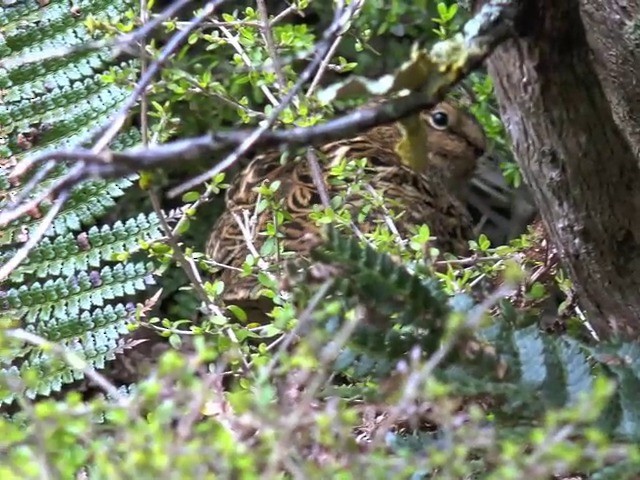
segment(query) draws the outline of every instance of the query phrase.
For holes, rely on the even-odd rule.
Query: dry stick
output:
[[[53,193],[57,194],[57,190],[52,187],[39,193],[37,196],[27,202],[8,209],[0,214],[0,226],[5,226],[21,217],[37,207],[46,199],[51,196],[54,196]],[[58,184],[62,184],[66,178],[66,175],[65,178],[58,180]]]
[[[322,61],[314,78],[312,81],[310,86],[305,95],[310,97],[315,90],[324,74],[335,51],[341,42],[348,28],[345,27],[337,36],[328,50]],[[364,0],[355,2],[357,9],[353,16],[355,16],[364,4]]]
[[[281,357],[297,336],[304,334],[309,326],[313,319],[312,315],[318,305],[324,298],[333,284],[335,279],[329,278],[323,283],[314,294],[300,316],[297,324],[293,330],[286,335],[281,336],[281,344],[278,352],[274,354],[265,370],[265,376],[269,376],[275,367]],[[268,347],[271,349],[276,345],[276,341]]]
[[[262,112],[252,109],[247,106],[243,105],[232,99],[215,92],[208,91],[199,84],[197,79],[183,71],[183,79],[187,81],[192,87],[204,95],[209,96],[221,101],[221,102],[234,109],[245,111],[249,116],[264,118],[265,114]]]
[[[287,16],[293,13],[297,13],[302,14],[302,12],[295,5],[291,5],[285,9],[277,15],[270,21],[270,25],[272,26],[278,23]]]
[[[40,241],[44,236],[46,232],[52,224],[55,217],[66,201],[69,195],[68,191],[63,191],[54,202],[51,208],[44,218],[40,222],[35,230],[31,232],[28,240],[18,250],[0,269],[0,282],[4,281],[15,268],[27,257],[30,252]]]
[[[323,176],[315,150],[312,147],[307,150],[307,155],[306,157],[310,168],[312,180],[317,191],[318,191],[323,207],[327,209],[331,209],[327,186]],[[370,244],[370,243],[354,221],[350,221],[349,225],[351,229],[360,240]]]
[[[202,409],[206,403],[208,397],[212,392],[216,392],[220,395],[221,401],[224,401],[224,396],[220,394],[221,388],[221,375],[218,373],[209,373],[205,378],[201,386],[196,392],[193,398],[187,407],[185,412],[178,422],[176,428],[176,436],[183,442],[187,439],[192,432],[192,428],[201,416]],[[233,430],[225,425],[229,433],[235,436]],[[239,439],[235,438],[236,442]]]
[[[215,306],[215,313],[210,305],[209,300],[198,271],[193,264],[186,258],[179,245],[177,239],[174,235],[172,230],[168,223],[164,212],[161,207],[157,193],[150,191],[149,195],[154,211],[158,217],[160,225],[166,237],[168,245],[172,246],[174,258],[181,267],[191,282],[197,295],[204,304],[208,314],[213,313],[222,315],[222,312]]]
[[[380,207],[384,213],[384,217],[385,223],[394,237],[395,242],[401,249],[406,250],[406,243],[401,236],[393,219],[390,212],[387,207],[384,203],[384,200],[380,192],[375,190],[368,182],[365,186],[365,188],[380,205]]]
[[[268,478],[273,478],[278,466],[281,457],[286,450],[286,446],[290,444],[290,437],[299,425],[304,416],[311,405],[317,392],[321,387],[325,380],[330,363],[334,361],[359,324],[358,320],[345,322],[340,329],[333,337],[330,343],[324,347],[320,354],[319,363],[319,370],[314,372],[313,378],[308,374],[307,379],[311,379],[295,409],[278,426],[278,444],[273,448],[268,464],[268,474],[263,477]],[[305,379],[300,383],[305,383]]]
[[[56,161],[50,160],[44,164],[41,168],[37,170],[34,174],[22,188],[21,192],[16,195],[3,209],[12,210],[22,203],[26,200],[30,192],[32,192],[40,183],[56,166]]]
[[[313,59],[308,66],[304,69],[297,82],[274,109],[272,113],[260,127],[256,129],[238,145],[234,151],[214,167],[206,172],[169,191],[168,196],[174,197],[190,189],[208,179],[232,165],[253,146],[255,142],[263,136],[265,132],[271,128],[281,113],[293,100],[301,88],[311,77],[329,49],[334,37],[340,32],[343,26],[351,17],[354,11],[355,2],[347,9],[341,12],[336,12],[336,17],[326,32],[323,40],[317,48]]]
[[[281,92],[284,92],[286,85],[286,79],[282,70],[282,64],[276,49],[275,43],[267,9],[265,2],[265,0],[256,0],[257,7],[261,22],[260,28],[270,57],[273,63],[273,67],[275,72],[278,83],[278,86]]]
[[[61,473],[50,457],[53,452],[47,446],[47,440],[49,436],[43,427],[48,422],[36,413],[34,406],[30,400],[23,394],[17,394],[16,400],[20,408],[21,412],[25,414],[30,421],[28,423],[33,430],[34,443],[37,448],[34,453],[38,461],[38,465],[41,470],[40,478],[47,480],[50,479],[61,478]]]
[[[257,265],[271,280],[275,280],[275,276],[268,271],[269,264],[261,257],[254,244],[253,240],[254,236],[251,231],[251,221],[246,210],[243,210],[244,220],[240,218],[240,216],[232,211],[232,215],[241,232],[248,250],[257,260]]]
[[[433,263],[434,266],[443,266],[454,265],[466,267],[470,266],[474,266],[479,263],[486,262],[495,262],[502,261],[509,258],[498,255],[486,256],[482,257],[475,254],[471,256],[465,258],[446,260],[440,260]]]
[[[307,159],[310,169],[312,179],[320,197],[322,205],[327,209],[331,208],[330,201],[327,188],[317,156],[314,149],[312,147],[307,150]]]
[[[97,154],[85,148],[79,148],[74,150],[64,151],[56,151],[47,153],[43,155],[37,155],[25,158],[17,164],[8,176],[9,180],[19,178],[36,165],[45,161],[58,161],[71,160],[79,162],[83,161],[96,163],[98,164],[111,162],[111,152],[106,152],[102,154]]]
[[[148,120],[148,98],[146,90],[144,88],[140,95],[140,121],[141,127],[142,143],[145,147],[148,146],[149,137]],[[146,73],[148,65],[145,53],[146,36],[141,38],[141,42],[139,50],[139,59],[141,67],[141,73],[143,77]],[[148,19],[147,0],[140,0],[140,17],[143,25],[147,25]]]
[[[206,315],[216,315],[221,317],[225,317],[221,309],[216,305],[210,302],[207,294],[204,288],[203,282],[199,272],[192,259],[187,259],[179,245],[177,239],[168,223],[165,215],[161,208],[158,196],[154,193],[150,193],[150,196],[154,210],[159,219],[161,227],[167,237],[167,241],[172,248],[174,257],[189,279],[194,289],[204,306]],[[233,330],[229,327],[224,327],[224,331],[234,344],[239,345],[239,341]],[[247,372],[250,367],[238,346],[238,352],[242,361],[243,367]]]

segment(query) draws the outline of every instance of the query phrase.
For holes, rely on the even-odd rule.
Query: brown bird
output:
[[[434,239],[433,245],[444,251],[462,255],[468,248],[468,240],[473,236],[471,219],[464,205],[466,189],[479,157],[483,155],[486,147],[486,138],[482,128],[474,117],[449,103],[443,102],[410,121],[375,127],[356,137],[333,142],[319,147],[321,172],[329,198],[342,196],[357,228],[365,234],[372,231],[392,213],[398,233],[404,238],[422,224],[427,224]],[[261,197],[256,188],[265,183],[281,182],[273,195],[288,214],[278,227],[280,233],[278,243],[284,252],[294,252],[296,258],[305,257],[319,236],[320,228],[309,216],[316,205],[322,205],[321,195],[314,182],[310,163],[304,155],[286,163],[281,163],[281,152],[275,151],[255,157],[228,189],[226,195],[226,209],[214,225],[207,244],[207,252],[211,259],[223,267],[218,277],[225,283],[223,298],[227,303],[243,306],[257,298],[258,284],[255,275],[243,276],[239,270],[246,260],[249,253],[265,255],[265,228],[275,219],[272,211],[255,208]],[[354,180],[340,181],[334,173],[343,160],[367,159],[363,174],[365,181],[371,188],[363,190],[353,189]],[[359,218],[366,203],[362,199],[372,191],[377,192],[383,200],[384,209],[373,209],[366,219]],[[274,258],[281,258],[274,252],[268,252]],[[420,121],[424,122],[422,128],[415,128]]]

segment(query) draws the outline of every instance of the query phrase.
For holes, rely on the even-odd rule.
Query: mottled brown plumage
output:
[[[467,242],[472,236],[471,220],[464,205],[467,184],[474,171],[478,157],[484,153],[486,142],[483,130],[472,116],[444,102],[421,116],[427,128],[422,130],[427,135],[411,142],[412,155],[399,155],[403,127],[397,124],[376,127],[356,137],[334,142],[318,147],[323,176],[330,198],[346,192],[350,182],[340,182],[329,172],[343,160],[367,158],[366,183],[383,196],[385,208],[400,215],[394,222],[400,234],[405,238],[417,225],[428,224],[436,246],[442,250],[459,254],[467,251]],[[259,196],[255,188],[265,182],[281,181],[276,197],[292,217],[279,227],[281,247],[287,252],[295,252],[297,258],[304,257],[319,234],[319,227],[308,217],[315,205],[321,205],[321,198],[314,184],[309,163],[304,154],[282,165],[280,152],[270,152],[253,159],[227,191],[225,211],[214,225],[207,246],[207,252],[214,261],[225,266],[219,275],[225,284],[224,301],[236,303],[255,298],[257,289],[255,277],[241,277],[238,271],[249,253],[248,240],[260,251],[266,237],[260,234],[274,217],[269,211],[256,215],[254,224],[243,232],[237,222],[253,217]],[[356,222],[363,233],[371,231],[386,214],[379,210],[371,213],[365,222]],[[361,194],[350,193],[346,202],[351,209],[355,220],[362,204]]]

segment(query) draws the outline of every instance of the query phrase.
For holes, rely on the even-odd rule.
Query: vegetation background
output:
[[[410,249],[396,252],[388,234],[374,237],[375,250],[331,229],[315,259],[345,266],[345,278],[317,280],[307,271],[290,272],[291,297],[282,296],[279,284],[263,273],[258,277],[275,302],[268,325],[256,324],[239,307],[216,308],[223,284],[208,280],[215,267],[202,251],[207,234],[223,206],[224,189],[243,161],[172,199],[164,194],[221,160],[218,154],[187,162],[178,157],[161,169],[135,169],[117,179],[92,178],[78,185],[68,182],[90,163],[45,161],[38,171],[18,178],[12,170],[37,155],[81,145],[91,148],[105,140],[113,152],[261,124],[278,107],[318,51],[341,3],[312,1],[149,2],[85,0],[13,1],[0,6],[0,214],[1,232],[0,349],[0,475],[4,478],[516,478],[640,478],[639,347],[629,340],[597,338],[574,297],[574,286],[540,222],[504,244],[493,244],[485,234],[472,241],[472,257],[428,262],[420,247],[431,236],[427,227],[409,240]],[[277,128],[314,126],[354,109],[371,98],[339,99],[326,106],[315,95],[324,87],[359,74],[371,78],[394,72],[412,58],[414,44],[427,50],[439,40],[453,46],[472,13],[460,2],[366,0],[344,26],[310,96],[300,94],[277,116]],[[516,196],[523,181],[494,100],[492,80],[482,66],[471,73],[449,93],[467,102],[486,130],[503,175]],[[353,322],[352,308],[361,302],[389,316],[389,323],[364,325]],[[158,71],[144,91],[134,95],[137,81],[158,66]],[[323,211],[317,219],[328,224],[340,220],[340,211]],[[265,207],[280,213],[264,188]],[[155,28],[138,37],[142,25],[155,21]],[[259,261],[248,257],[247,270]]]

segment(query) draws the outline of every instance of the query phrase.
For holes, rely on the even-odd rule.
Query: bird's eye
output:
[[[445,112],[441,111],[437,111],[432,113],[430,117],[430,122],[433,127],[439,130],[443,130],[447,128],[449,124],[449,117]]]

